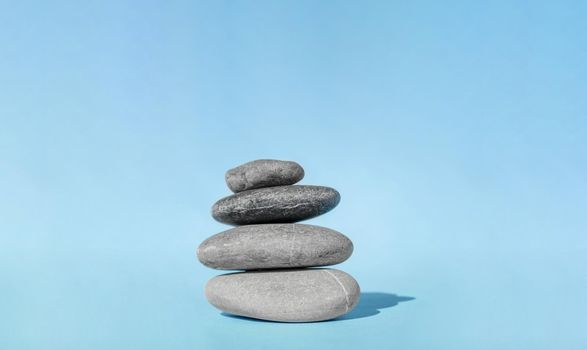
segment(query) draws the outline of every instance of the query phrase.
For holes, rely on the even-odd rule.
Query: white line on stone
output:
[[[296,238],[296,236],[295,231],[293,235],[292,233],[292,239],[290,243],[289,263],[290,266],[292,266],[292,263],[294,259],[293,254],[294,250],[294,246]]]
[[[345,295],[346,303],[345,305],[346,309],[345,311],[346,313],[349,309],[350,302],[349,299],[349,295],[346,289],[342,283],[334,274],[329,271],[325,269],[323,270],[322,270],[335,279],[342,289]]]

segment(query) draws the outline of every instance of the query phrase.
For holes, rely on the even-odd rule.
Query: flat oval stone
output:
[[[209,280],[205,288],[205,293],[209,302],[217,308],[225,312],[237,315],[272,321],[291,322],[311,322],[332,319],[345,314],[352,310],[358,303],[360,292],[359,286],[353,277],[344,272],[334,269],[300,269],[296,270],[263,271],[228,274],[217,276]]]
[[[321,215],[336,207],[340,200],[340,194],[335,190],[329,187],[302,185],[292,185],[255,189],[238,193],[221,199],[212,206],[212,215],[218,222],[234,225],[244,225],[266,223],[290,223],[308,219]]]
[[[304,170],[298,163],[290,161],[273,160],[267,159],[262,159],[249,162],[229,170],[225,173],[225,180],[230,190],[236,193],[247,190],[266,187],[289,185],[299,182],[304,176]]]
[[[353,249],[351,240],[339,232],[319,226],[300,224],[261,224],[240,226],[217,234],[205,240],[199,247],[197,251],[198,259],[206,266],[217,269],[234,270],[246,270],[306,267],[334,265],[343,262],[351,256]]]

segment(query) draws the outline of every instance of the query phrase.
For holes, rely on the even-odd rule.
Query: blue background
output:
[[[583,1],[405,1],[116,1],[1,1],[0,12],[0,348],[4,349],[299,349],[303,348],[492,349],[586,349],[587,229],[587,7]],[[202,291],[206,281],[219,272],[201,266],[195,258],[195,247],[208,236],[229,228],[211,219],[210,205],[229,192],[224,183],[225,170],[256,157],[296,160],[307,169],[303,183],[329,185],[339,190],[343,200],[333,212],[307,222],[341,230],[355,242],[354,256],[338,267],[356,277],[366,295],[356,312],[341,321],[306,324],[285,324],[249,321],[223,316],[206,302]]]

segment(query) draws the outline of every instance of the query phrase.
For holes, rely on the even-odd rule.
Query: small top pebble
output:
[[[232,192],[236,193],[252,189],[277,186],[291,185],[300,181],[304,176],[304,169],[297,163],[292,161],[288,161],[265,159],[261,159],[245,163],[227,171],[225,177],[227,185]]]

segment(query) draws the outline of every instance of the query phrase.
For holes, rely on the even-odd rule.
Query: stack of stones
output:
[[[340,202],[340,194],[332,188],[321,186],[296,185],[304,176],[304,169],[296,162],[273,160],[256,160],[239,166],[226,172],[226,184],[235,194],[221,199],[212,206],[212,216],[218,221],[235,227],[208,238],[198,247],[197,254],[199,261],[209,267],[222,270],[245,270],[245,272],[225,274],[212,278],[205,287],[205,294],[210,303],[226,313],[266,320],[286,322],[308,322],[332,319],[347,313],[357,305],[360,292],[359,286],[352,276],[339,270],[313,267],[333,265],[343,262],[352,254],[353,244],[346,236],[333,230],[318,226],[293,223],[322,215],[332,209]]]

